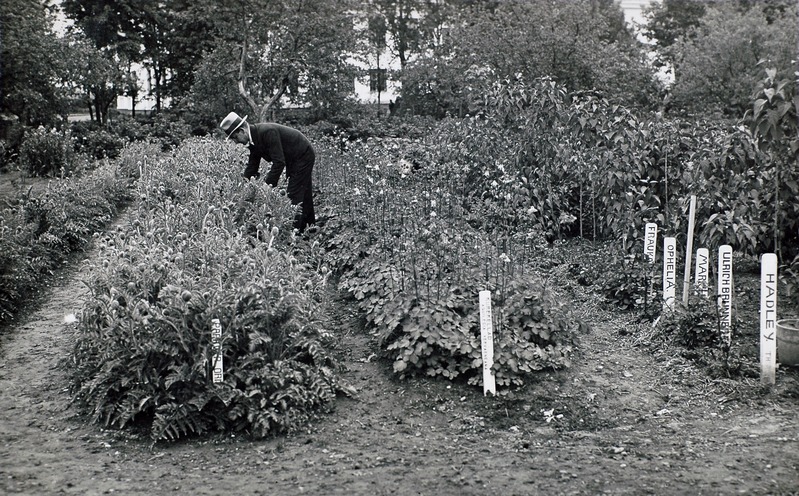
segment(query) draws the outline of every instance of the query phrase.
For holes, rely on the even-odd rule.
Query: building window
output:
[[[369,69],[370,91],[373,92],[381,92],[386,91],[386,87],[387,69]]]

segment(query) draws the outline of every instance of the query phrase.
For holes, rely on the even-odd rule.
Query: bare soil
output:
[[[587,317],[595,330],[581,338],[580,355],[568,370],[542,374],[534,383],[503,397],[484,397],[480,388],[425,379],[399,380],[392,376],[389,365],[375,357],[375,348],[358,317],[342,303],[329,324],[341,337],[340,351],[346,380],[357,389],[356,397],[338,399],[303,431],[261,442],[227,434],[155,446],[133,433],[104,430],[89,423],[71,407],[63,359],[68,356],[72,327],[64,324],[64,316],[79,310],[88,293],[81,280],[86,277],[86,263],[76,264],[58,276],[41,303],[10,328],[0,331],[0,494],[143,494],[394,495],[675,494],[799,494],[799,372],[781,367],[775,388],[762,388],[757,378],[712,379],[691,362],[667,349],[660,353],[640,346],[640,326],[624,315],[593,308]],[[574,307],[590,306],[578,300]]]

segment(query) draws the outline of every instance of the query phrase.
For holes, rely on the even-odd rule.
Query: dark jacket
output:
[[[284,169],[288,178],[296,174],[310,174],[310,170],[302,170],[313,165],[314,150],[310,142],[302,133],[295,129],[275,123],[261,123],[250,126],[253,144],[249,146],[250,153],[248,163],[243,174],[245,178],[259,177],[259,168],[261,159],[273,163],[264,181],[273,186],[276,186]]]

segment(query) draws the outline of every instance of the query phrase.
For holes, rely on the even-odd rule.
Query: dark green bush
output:
[[[73,144],[70,136],[55,130],[48,130],[41,128],[28,130],[20,147],[19,154],[19,164],[33,176],[54,176],[71,172],[73,168]]]
[[[657,316],[660,309],[660,292],[654,276],[657,272],[655,268],[646,258],[642,251],[631,254],[625,254],[619,249],[608,255],[604,261],[592,266],[591,270],[595,279],[599,282],[599,289],[609,303],[623,310],[634,310],[646,314],[651,314],[653,310]]]
[[[147,127],[143,123],[136,119],[120,115],[115,118],[108,126],[110,132],[129,142],[140,141],[144,140],[147,136]]]
[[[678,344],[688,349],[709,348],[718,347],[722,344],[718,306],[715,295],[706,296],[692,295],[689,299],[687,306],[678,302],[672,310],[664,312],[658,323],[659,332],[668,337]]]
[[[94,123],[88,122],[77,122],[72,124],[71,131],[75,151],[89,156],[95,159],[112,158],[118,157],[125,143],[123,139]]]
[[[192,135],[190,126],[177,117],[164,113],[156,115],[146,127],[148,139],[153,141],[159,143],[164,151],[168,151],[177,147],[185,140]]]

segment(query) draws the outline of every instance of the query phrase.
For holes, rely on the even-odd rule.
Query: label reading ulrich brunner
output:
[[[720,320],[721,335],[723,343],[728,347],[731,345],[732,323],[733,272],[732,269],[733,264],[732,257],[733,254],[732,247],[728,245],[723,245],[719,247],[718,269],[718,303]]]

